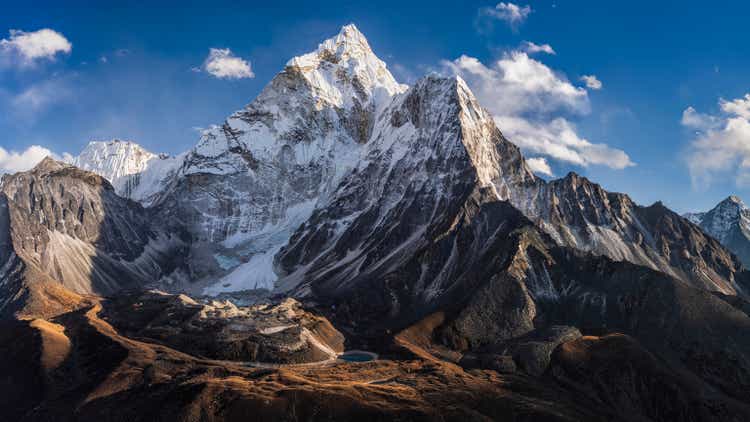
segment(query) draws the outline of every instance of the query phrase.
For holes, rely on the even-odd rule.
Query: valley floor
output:
[[[580,405],[580,399],[554,385],[519,375],[502,375],[490,370],[466,371],[457,365],[436,359],[421,358],[403,349],[396,353],[401,356],[359,363],[329,362],[324,365],[287,365],[276,368],[249,367],[244,364],[200,358],[148,340],[125,337],[99,315],[103,305],[96,300],[90,307],[59,316],[50,322],[41,320],[6,322],[0,331],[3,358],[0,370],[5,375],[0,382],[1,404],[6,420],[120,420],[137,421],[170,420],[461,420],[603,420],[613,416],[593,413],[595,406]]]

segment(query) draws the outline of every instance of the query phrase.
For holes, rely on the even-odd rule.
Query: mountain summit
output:
[[[700,213],[690,213],[685,215],[689,220],[698,225],[707,233],[717,239],[740,258],[746,267],[750,267],[750,210],[738,196],[732,195],[723,200],[709,211]]]

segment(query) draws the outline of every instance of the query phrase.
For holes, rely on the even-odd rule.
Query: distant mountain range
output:
[[[193,149],[173,157],[151,153],[131,141],[92,142],[68,164],[46,159],[30,171],[4,176],[0,185],[0,313],[9,324],[0,339],[21,339],[1,350],[29,367],[10,368],[0,391],[44,391],[17,402],[11,417],[32,420],[62,414],[69,419],[195,419],[199,408],[207,420],[259,415],[275,420],[300,411],[303,419],[604,420],[742,420],[750,417],[750,273],[746,270],[748,209],[734,197],[706,213],[681,216],[659,203],[644,207],[575,173],[548,182],[534,175],[518,147],[504,135],[461,78],[429,75],[408,86],[399,84],[353,24],[311,52],[291,59],[250,104],[204,132]],[[366,366],[339,362],[324,371],[313,365],[330,365],[346,349],[364,349],[382,357]],[[42,366],[27,356],[58,356],[71,357]]]

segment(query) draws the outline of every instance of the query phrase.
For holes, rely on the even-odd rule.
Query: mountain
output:
[[[718,240],[738,257],[746,267],[750,267],[750,210],[738,196],[730,196],[722,201],[715,207],[707,212],[685,214],[685,217],[695,224],[701,227],[705,232]]]
[[[278,277],[273,264],[275,253],[287,243],[294,230],[310,216],[317,203],[331,195],[345,175],[359,164],[381,110],[393,96],[407,88],[397,83],[381,60],[375,56],[363,35],[352,25],[348,25],[335,37],[321,43],[316,51],[290,60],[282,72],[275,76],[254,101],[232,115],[222,124],[204,132],[198,144],[185,154],[183,163],[153,205],[162,213],[186,225],[192,237],[191,261],[196,262],[189,272],[197,279],[220,280],[206,287],[207,293],[253,289],[273,289]]]
[[[72,159],[69,163],[79,168],[96,173],[108,180],[113,186],[118,195],[141,202],[147,205],[152,197],[165,187],[162,184],[165,178],[181,164],[181,157],[170,157],[164,154],[153,154],[134,142],[115,139],[110,141],[91,141],[80,154]]]
[[[137,203],[118,196],[109,182],[104,178],[76,167],[46,158],[30,171],[3,176],[0,186],[0,238],[4,238],[1,256],[5,258],[3,276],[3,288],[0,292],[0,310],[3,314],[24,313],[27,306],[44,308],[49,289],[62,295],[62,299],[51,297],[47,304],[50,310],[40,310],[44,315],[66,309],[66,297],[89,294],[110,294],[124,289],[140,287],[168,275],[178,264],[183,241],[180,237],[180,230],[169,224],[153,224],[158,218]]]
[[[304,222],[306,232],[315,231],[329,245],[357,218],[378,218],[382,227],[370,226],[371,230],[387,229],[389,208],[398,211],[399,196],[419,191],[409,178],[430,183],[456,181],[454,172],[470,174],[497,199],[509,201],[548,233],[559,244],[656,269],[698,287],[727,294],[742,292],[748,279],[737,260],[724,247],[660,204],[642,208],[624,194],[611,193],[575,173],[549,183],[532,175],[519,149],[503,137],[462,80],[430,76],[409,87],[398,84],[355,25],[346,25],[338,35],[321,43],[314,52],[291,59],[255,100],[220,124],[205,131],[196,147],[173,159],[142,159],[145,170],[122,177],[138,164],[113,172],[110,165],[88,164],[89,168],[110,179],[123,195],[136,199],[185,226],[191,237],[190,268],[185,271],[193,282],[190,291],[214,294],[252,289],[290,291],[302,275],[300,266],[333,257],[311,257],[318,249],[295,244],[310,237],[297,230]],[[123,151],[124,157],[114,162],[140,162],[136,159],[124,159],[140,149],[116,141],[110,149]],[[436,142],[450,128],[463,137],[462,144]],[[452,169],[435,166],[434,162],[466,154]],[[321,228],[310,227],[325,214],[330,216]],[[300,260],[292,256],[299,247],[307,248]],[[365,208],[379,201],[386,201],[378,210]],[[104,161],[79,157],[79,163]],[[430,196],[446,187],[432,186]],[[385,183],[399,183],[403,186],[392,188]],[[341,245],[353,252],[355,245]],[[464,97],[458,105],[452,98]],[[411,184],[412,192],[402,190]]]

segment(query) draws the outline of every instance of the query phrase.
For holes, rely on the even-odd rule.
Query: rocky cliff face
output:
[[[109,182],[100,176],[48,158],[27,172],[4,176],[0,196],[2,200],[0,232],[4,265],[17,271],[32,271],[47,282],[53,281],[71,292],[81,294],[106,294],[155,282],[168,275],[179,263],[179,251],[182,246],[178,228],[155,224],[155,218],[139,204],[118,196]],[[4,298],[18,298],[20,285],[13,289],[3,289]]]
[[[513,200],[514,204],[555,239],[559,244],[656,269],[702,289],[730,294],[744,294],[749,279],[739,260],[721,244],[660,203],[645,207],[637,205],[625,194],[607,192],[601,186],[571,172],[565,178],[545,183],[537,183],[521,201]]]

